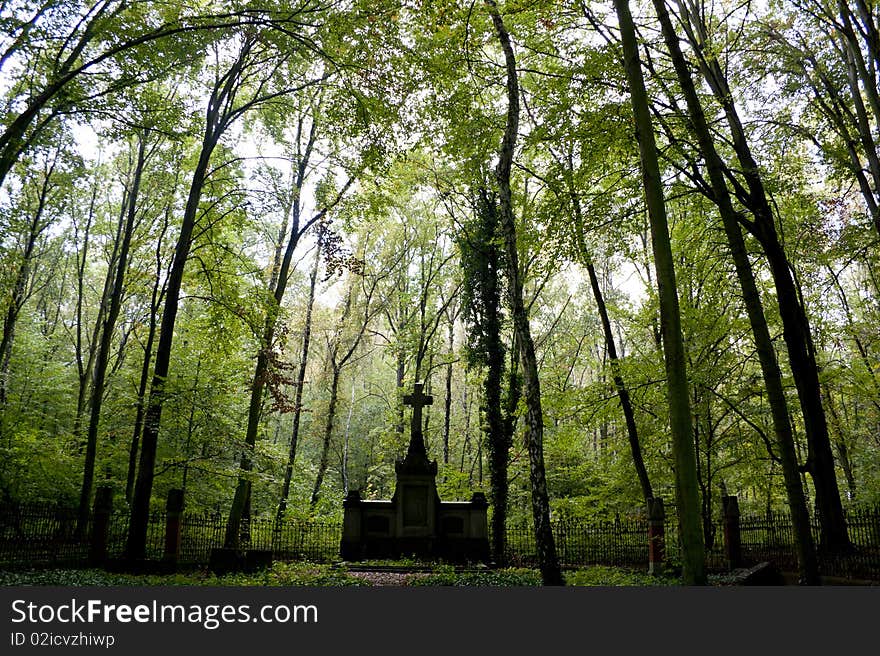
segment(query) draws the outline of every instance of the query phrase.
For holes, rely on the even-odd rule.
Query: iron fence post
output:
[[[648,498],[647,502],[648,510],[648,529],[649,551],[649,562],[648,573],[652,575],[658,575],[662,574],[665,551],[665,513],[664,504],[662,498]]]
[[[734,569],[742,565],[741,531],[740,520],[740,513],[738,504],[738,500],[736,496],[722,496],[723,522],[725,553],[728,569]]]
[[[164,553],[164,561],[172,565],[176,565],[179,559],[182,537],[182,517],[184,506],[184,491],[181,489],[170,489],[166,501],[166,519]]]

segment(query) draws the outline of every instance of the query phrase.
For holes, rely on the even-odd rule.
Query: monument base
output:
[[[423,560],[439,560],[458,563],[490,561],[487,514],[488,504],[483,493],[475,493],[469,502],[435,502],[435,533],[423,535],[412,535],[413,528],[405,526],[398,520],[403,513],[399,503],[392,500],[361,500],[358,491],[352,491],[344,502],[344,518],[341,555],[344,560],[389,559],[411,558]]]

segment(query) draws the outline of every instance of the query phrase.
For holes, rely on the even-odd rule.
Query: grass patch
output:
[[[265,586],[304,586],[323,587],[370,586],[370,582],[349,572],[345,564],[335,565],[305,562],[276,562],[272,567],[257,573],[235,573],[219,576],[206,571],[183,572],[167,575],[140,575],[108,572],[100,569],[43,569],[0,571],[0,585],[7,586]],[[482,571],[457,571],[453,565],[433,564],[429,572],[408,576],[401,584],[406,586],[497,587],[536,587],[542,584],[538,570],[525,568],[486,569]],[[645,573],[614,567],[595,566],[564,572],[567,586],[670,586],[681,585],[680,579],[669,576],[654,577]],[[376,561],[378,567],[412,567],[415,563],[404,561]]]
[[[602,586],[625,587],[637,586],[641,587],[652,586],[672,586],[681,585],[680,579],[667,576],[653,576],[646,573],[620,568],[604,566],[593,566],[587,568],[569,571],[564,573],[567,586]]]
[[[218,576],[206,571],[184,572],[167,575],[139,575],[120,573],[113,573],[98,569],[42,569],[11,571],[0,571],[0,585],[5,586],[172,586],[308,586],[331,587],[368,585],[364,581],[348,574],[346,570],[323,564],[300,562],[288,563],[278,562],[268,569],[255,573],[236,573]]]

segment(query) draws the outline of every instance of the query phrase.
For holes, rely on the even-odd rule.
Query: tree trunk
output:
[[[322,450],[315,482],[310,500],[310,505],[313,510],[319,499],[324,477],[329,463],[329,452],[332,436],[338,398],[338,390],[340,375],[340,368],[335,362],[331,361],[332,375],[329,393],[330,393],[329,404],[326,418],[322,444]]]
[[[480,262],[482,266],[480,271],[464,273],[474,276],[477,281],[480,307],[482,311],[479,328],[486,373],[483,385],[485,409],[486,440],[491,487],[491,502],[493,509],[491,530],[493,554],[497,563],[503,563],[505,555],[506,525],[509,490],[508,477],[509,452],[512,445],[512,436],[506,431],[502,409],[502,390],[505,360],[505,351],[501,336],[502,318],[500,309],[501,289],[499,278],[501,259],[496,237],[499,232],[499,216],[494,196],[490,196],[485,190],[481,190],[477,216],[480,226],[478,234],[482,237],[481,243],[470,246],[481,250]],[[478,458],[483,456],[480,448]]]
[[[485,0],[497,37],[505,56],[507,98],[508,104],[506,125],[495,173],[499,196],[499,217],[506,257],[509,299],[515,335],[519,345],[523,370],[524,394],[527,409],[526,418],[526,434],[529,456],[533,514],[537,555],[544,585],[563,585],[564,581],[558,561],[550,520],[550,513],[543,454],[543,418],[537,361],[523,298],[523,288],[519,267],[515,221],[511,193],[510,177],[519,123],[519,91],[515,57],[509,35],[494,0]]]
[[[44,173],[36,208],[29,224],[21,260],[12,289],[12,294],[3,323],[3,333],[0,339],[0,410],[5,406],[7,397],[9,366],[16,325],[19,315],[27,297],[27,287],[32,271],[32,261],[39,237],[47,225],[42,220],[51,187],[50,183],[57,159],[57,151],[56,158]]]
[[[628,389],[622,375],[614,337],[604,297],[591,255],[584,240],[583,217],[579,198],[574,188],[573,180],[569,174],[568,182],[569,190],[576,227],[578,246],[586,266],[592,290],[599,314],[615,387],[624,417],[631,454],[646,505],[654,495],[643,457],[633,408]]]
[[[450,319],[448,330],[448,356],[450,361],[447,365],[445,384],[444,417],[443,442],[443,464],[449,465],[449,447],[451,420],[452,396],[453,365],[454,333],[454,323]]]
[[[321,250],[319,243],[310,277],[310,282],[303,333],[301,355],[296,384],[293,414],[293,421],[288,458],[282,490],[277,512],[277,520],[281,520],[286,510],[298,444],[300,423],[302,411],[302,400],[310,346],[313,310]]]
[[[132,500],[135,481],[138,451],[142,431],[145,409],[145,403],[154,343],[157,330],[159,307],[165,292],[162,282],[162,263],[161,250],[164,237],[170,222],[171,204],[166,209],[164,223],[156,245],[156,275],[151,295],[149,323],[147,339],[144,349],[144,357],[142,363],[135,420],[130,447],[125,491],[126,501],[130,504]]]
[[[298,153],[296,173],[290,207],[292,222],[289,239],[279,267],[277,255],[270,286],[272,290],[272,298],[265,318],[260,352],[257,359],[251,386],[251,392],[245,440],[245,449],[241,456],[239,468],[240,474],[227,523],[225,542],[226,548],[238,548],[239,525],[244,514],[245,503],[250,497],[251,480],[248,475],[253,466],[252,455],[256,442],[262,411],[262,402],[268,363],[268,353],[273,344],[277,318],[289,278],[292,257],[304,229],[300,227],[301,209],[300,195],[307,173],[309,161],[316,136],[316,123],[313,119],[304,151]],[[299,140],[302,126],[301,120],[297,136]],[[307,228],[315,222],[314,218],[308,222]],[[298,140],[297,149],[301,148]]]
[[[81,535],[85,532],[88,521],[97,452],[98,431],[112,340],[121,308],[124,283],[132,237],[134,231],[139,191],[143,169],[146,161],[146,148],[145,137],[141,136],[138,140],[136,161],[134,167],[131,187],[126,196],[127,205],[116,264],[116,268],[110,288],[108,309],[101,328],[100,339],[96,355],[92,385],[91,406],[87,434],[83,478],[80,495],[77,530]]]
[[[667,380],[667,393],[672,437],[680,543],[682,548],[683,580],[687,585],[704,585],[706,581],[698,486],[696,476],[696,460],[692,438],[692,423],[684,347],[682,336],[674,266],[667,221],[663,189],[647,94],[642,73],[634,25],[627,0],[615,0],[614,4],[620,25],[627,78],[629,86],[642,168],[642,178],[649,217],[661,316],[661,325]]]
[[[778,309],[783,323],[783,334],[804,420],[808,449],[806,468],[813,480],[822,534],[822,547],[831,552],[846,552],[850,545],[838,487],[827,423],[823,406],[817,366],[809,322],[792,277],[791,267],[776,230],[772,209],[768,200],[759,168],[753,156],[731,92],[721,66],[714,55],[705,53],[702,47],[705,34],[704,24],[686,6],[682,5],[686,19],[684,23],[690,43],[699,56],[700,68],[716,99],[722,107],[731,135],[732,144],[749,192],[740,194],[741,200],[754,216],[754,223],[739,220],[758,240],[767,259],[777,292]]]
[[[199,159],[194,172],[170,271],[155,360],[155,366],[145,419],[138,470],[131,507],[131,514],[127,548],[127,558],[139,560],[145,557],[149,513],[161,417],[165,396],[164,386],[169,370],[174,331],[185,265],[189,254],[195,221],[211,155],[220,135],[214,134],[210,127],[206,131]]]
[[[770,408],[788,502],[790,507],[798,557],[799,574],[804,583],[815,584],[819,583],[818,566],[812,538],[807,505],[800,479],[797,455],[781,374],[754,275],[725,178],[723,162],[717,152],[692,78],[664,3],[656,0],[654,5],[687,105],[691,124],[706,162],[711,185],[720,214],[737,275],[755,343]]]
[[[356,351],[367,329],[371,316],[371,299],[375,289],[375,280],[374,285],[366,295],[362,321],[354,338],[341,357],[339,354],[341,345],[341,330],[346,324],[350,315],[354,298],[354,284],[350,286],[345,300],[342,316],[339,322],[339,329],[329,345],[328,363],[332,372],[329,404],[322,444],[322,451],[315,483],[310,500],[310,506],[313,510],[320,496],[320,492],[329,462],[329,451],[338,399],[338,389],[341,372]]]
[[[169,274],[154,368],[144,426],[138,471],[132,501],[126,554],[129,559],[138,560],[145,558],[150,505],[161,418],[165,397],[165,383],[168,375],[176,320],[184,271],[190,249],[203,188],[207,178],[211,155],[231,119],[231,115],[222,113],[231,109],[226,103],[230,102],[237,88],[242,67],[250,47],[246,43],[230,70],[216,82],[209,99],[200,154],[193,172],[189,192]]]
[[[343,452],[341,474],[343,489],[343,497],[347,497],[349,490],[349,485],[350,481],[348,467],[349,463],[350,441],[350,436],[351,424],[355,402],[355,380],[352,381],[350,403],[346,421],[344,435]]]

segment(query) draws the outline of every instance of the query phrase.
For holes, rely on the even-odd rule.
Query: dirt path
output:
[[[410,585],[411,579],[427,576],[427,573],[411,572],[368,571],[349,571],[348,575],[365,580],[374,586],[403,586]]]

